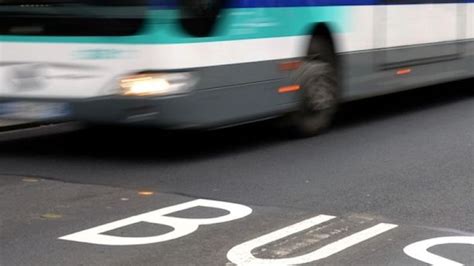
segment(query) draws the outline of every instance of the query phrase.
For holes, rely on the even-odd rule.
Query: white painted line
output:
[[[246,206],[238,204],[209,200],[200,199],[196,200],[164,208],[124,219],[99,226],[79,232],[61,237],[58,239],[99,245],[122,246],[151,244],[173,240],[190,234],[196,231],[202,225],[214,224],[227,222],[245,217],[252,213],[252,209]],[[103,233],[134,224],[145,222],[165,225],[173,228],[173,231],[160,235],[144,237],[126,237],[107,235]],[[229,214],[213,218],[197,219],[173,217],[167,215],[196,207],[206,207],[227,210]]]
[[[474,236],[456,236],[454,237],[443,237],[435,238],[417,242],[409,245],[404,248],[404,252],[409,256],[413,258],[428,264],[435,266],[463,266],[463,264],[457,262],[434,254],[429,252],[428,249],[438,245],[457,244],[467,244],[474,245]]]
[[[284,228],[241,244],[233,248],[228,252],[227,257],[232,263],[239,265],[294,265],[314,262],[328,257],[344,250],[350,247],[397,227],[398,225],[382,223],[331,243],[319,249],[307,254],[292,258],[276,259],[263,259],[255,258],[251,251],[259,247],[284,238],[335,218],[334,216],[320,215]]]

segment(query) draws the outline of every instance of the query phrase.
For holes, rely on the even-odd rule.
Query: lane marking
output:
[[[196,231],[202,225],[207,225],[227,222],[245,217],[252,213],[252,209],[243,205],[218,201],[200,199],[196,200],[164,208],[113,222],[75,233],[61,237],[58,239],[100,245],[118,246],[141,245],[163,242],[173,240],[190,234]],[[159,235],[144,237],[127,237],[107,235],[103,233],[136,224],[141,222],[153,223],[165,225],[173,228],[173,231]],[[204,207],[220,209],[230,212],[229,213],[218,217],[199,219],[172,217],[167,215],[181,211],[194,208],[197,207]]]
[[[465,265],[429,252],[428,249],[438,245],[457,244],[467,244],[474,245],[474,236],[456,236],[454,237],[444,237],[434,238],[426,240],[421,241],[411,244],[404,248],[404,252],[409,256],[413,258],[431,265],[436,266],[461,266]]]
[[[394,224],[381,223],[369,228],[336,241],[310,253],[296,257],[280,259],[262,259],[254,257],[251,251],[259,247],[308,229],[319,224],[332,220],[337,217],[325,215],[319,215],[303,221],[278,230],[273,232],[238,245],[231,249],[227,254],[227,258],[233,263],[239,265],[294,265],[314,262],[323,259],[340,252],[350,247],[393,229],[399,226]]]

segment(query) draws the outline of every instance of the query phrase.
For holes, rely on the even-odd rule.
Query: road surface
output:
[[[265,123],[217,131],[168,133],[149,129],[126,129],[118,128],[84,129],[74,123],[0,134],[0,265],[252,265],[277,265],[299,263],[305,265],[423,265],[427,263],[442,265],[474,265],[474,106],[473,81],[466,81],[345,104],[332,128],[323,135],[311,139],[290,140]]]

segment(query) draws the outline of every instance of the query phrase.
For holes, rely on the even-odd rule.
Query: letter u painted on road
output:
[[[58,239],[86,243],[101,245],[119,246],[134,245],[143,245],[163,242],[179,238],[190,234],[194,232],[202,225],[207,225],[227,222],[245,217],[252,213],[252,209],[243,205],[218,201],[200,199],[196,200],[164,208],[106,224],[82,231],[61,237]],[[143,222],[165,225],[172,227],[173,231],[164,234],[146,237],[127,237],[107,235],[103,233],[138,223]],[[206,207],[220,209],[228,211],[228,214],[218,217],[201,219],[183,218],[169,216],[167,215],[196,207]]]
[[[335,218],[334,216],[323,215],[319,215],[314,217],[251,240],[237,246],[233,248],[228,252],[227,257],[232,263],[239,265],[257,265],[261,266],[268,265],[295,265],[313,262],[323,259],[342,251],[350,247],[397,227],[397,225],[391,224],[381,223],[374,226],[331,243],[321,248],[310,253],[290,258],[276,259],[265,259],[257,258],[250,252],[257,248],[305,230],[322,223],[326,222]]]

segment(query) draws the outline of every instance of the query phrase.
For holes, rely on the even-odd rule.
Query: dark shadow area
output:
[[[0,156],[10,156],[30,158],[55,158],[59,160],[67,158],[83,158],[114,160],[133,162],[183,162],[196,159],[206,159],[226,155],[233,155],[274,145],[284,144],[295,140],[289,139],[282,130],[273,126],[272,121],[268,121],[225,129],[209,131],[188,131],[166,132],[151,128],[106,127],[86,128],[68,133],[58,134],[46,134],[40,137],[22,138],[17,140],[0,142]],[[332,127],[324,134],[327,135],[359,125],[390,119],[394,117],[451,104],[474,97],[473,88],[474,80],[467,80],[429,87],[351,102],[343,104]],[[320,137],[307,139],[295,141],[311,141]]]

